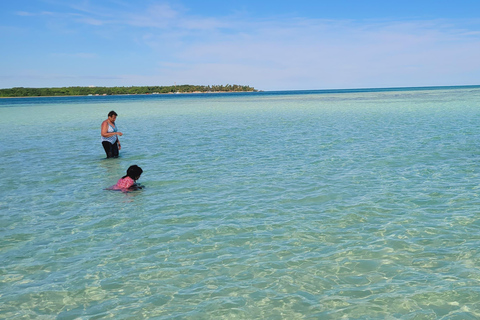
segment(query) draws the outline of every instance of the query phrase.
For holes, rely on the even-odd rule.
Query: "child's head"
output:
[[[131,165],[127,170],[127,176],[133,179],[134,180],[138,180],[143,172],[143,171],[140,167],[136,165]]]

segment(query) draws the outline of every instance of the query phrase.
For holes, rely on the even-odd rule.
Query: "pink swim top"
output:
[[[116,185],[111,188],[116,190],[123,189],[127,189],[131,187],[135,184],[135,181],[131,178],[127,176],[127,177],[119,179]]]

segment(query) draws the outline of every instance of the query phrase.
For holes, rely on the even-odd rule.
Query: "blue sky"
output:
[[[1,2],[0,7],[0,88],[23,87],[167,85],[180,84],[245,84],[263,90],[280,90],[465,85],[480,84],[480,0],[442,1],[405,0],[401,1],[338,0],[292,1],[227,1],[205,0],[201,1],[111,0],[16,0]]]

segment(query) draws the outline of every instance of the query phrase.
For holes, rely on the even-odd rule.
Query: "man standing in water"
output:
[[[117,158],[119,154],[119,150],[121,149],[121,145],[119,141],[118,136],[123,136],[122,132],[118,132],[116,126],[115,121],[117,117],[117,113],[114,111],[110,111],[108,114],[108,118],[102,122],[101,129],[101,134],[102,144],[106,153],[107,158]]]

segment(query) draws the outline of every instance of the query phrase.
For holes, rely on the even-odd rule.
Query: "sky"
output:
[[[295,1],[229,0],[180,0],[176,1],[148,0],[5,0],[0,2],[0,88],[25,87],[104,86],[168,86],[176,84],[215,85],[238,84],[251,86],[264,91],[470,85],[480,85],[480,1],[476,0],[414,0],[391,1],[381,0],[299,0]]]

